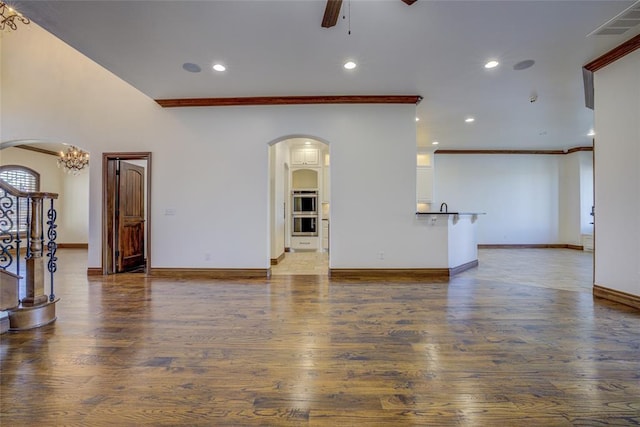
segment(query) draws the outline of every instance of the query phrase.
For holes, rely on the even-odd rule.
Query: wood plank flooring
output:
[[[524,257],[530,261],[515,271],[486,263],[447,282],[393,281],[336,281],[324,276],[275,276],[270,280],[166,280],[133,274],[86,278],[86,250],[61,249],[56,293],[60,298],[57,323],[37,330],[0,335],[0,425],[5,426],[162,426],[166,425],[211,426],[525,426],[640,425],[640,313],[622,305],[594,299],[588,290],[555,288],[557,250],[540,250]],[[566,250],[568,259],[567,278],[583,253]]]

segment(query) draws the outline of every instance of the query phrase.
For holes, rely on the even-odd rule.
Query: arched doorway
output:
[[[60,194],[55,206],[58,213],[56,222],[57,228],[57,242],[59,248],[87,249],[89,238],[89,169],[92,165],[92,161],[77,174],[68,174],[57,165],[60,152],[66,152],[71,146],[65,143],[34,139],[21,139],[1,142],[0,145],[0,165],[15,164],[26,166],[38,172],[40,176],[40,191]]]
[[[271,262],[271,273],[275,275],[304,274],[319,275],[328,275],[330,239],[330,158],[329,143],[316,137],[304,135],[295,135],[277,139],[269,144],[269,197],[270,203],[269,246]]]

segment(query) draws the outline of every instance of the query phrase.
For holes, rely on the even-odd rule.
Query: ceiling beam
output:
[[[329,28],[335,26],[339,17],[340,12],[342,3],[342,0],[327,0],[324,14],[322,22],[322,27]],[[414,4],[418,0],[402,0],[405,4],[410,5]]]
[[[337,22],[342,4],[342,0],[327,0],[327,2],[322,22],[322,27],[329,28],[335,26]]]
[[[245,106],[268,105],[293,105],[316,104],[412,104],[417,105],[423,98],[418,95],[343,95],[339,96],[292,96],[270,97],[244,97],[222,98],[193,98],[171,99],[156,99],[155,101],[161,106],[165,108],[180,107],[200,107],[223,106]]]

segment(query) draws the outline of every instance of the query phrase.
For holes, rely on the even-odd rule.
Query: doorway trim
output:
[[[108,178],[108,169],[109,161],[120,160],[145,160],[147,164],[145,173],[146,177],[145,197],[146,201],[145,221],[146,225],[146,235],[144,248],[146,261],[145,264],[145,274],[150,275],[151,259],[151,217],[150,213],[151,203],[151,178],[152,164],[151,160],[152,156],[152,152],[112,152],[102,154],[102,257],[101,255],[102,265],[101,270],[103,275],[115,274],[115,272],[111,265],[110,259],[112,259],[115,248],[112,247],[110,238],[109,221],[110,212]]]

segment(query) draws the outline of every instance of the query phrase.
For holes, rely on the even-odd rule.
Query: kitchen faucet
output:
[[[447,203],[443,202],[440,207],[440,212],[448,212],[448,207]],[[443,207],[444,207],[444,211],[443,211]]]

